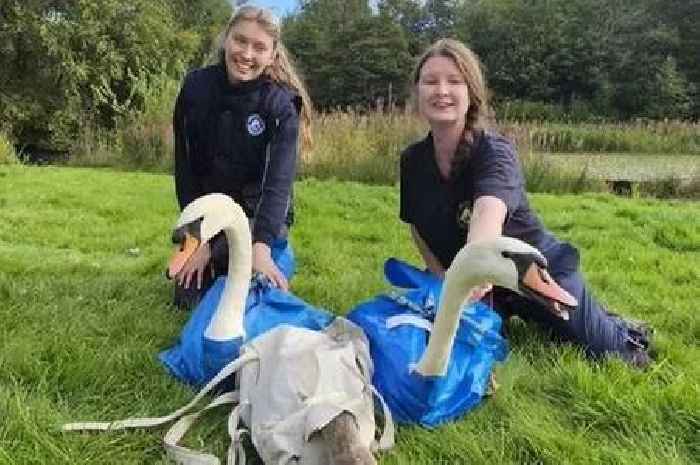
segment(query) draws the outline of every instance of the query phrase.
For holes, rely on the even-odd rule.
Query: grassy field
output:
[[[58,429],[62,422],[166,414],[190,400],[192,392],[168,377],[155,358],[158,351],[171,344],[188,316],[170,307],[171,287],[162,274],[170,251],[169,230],[176,213],[171,177],[88,169],[0,166],[0,359],[0,464],[129,464],[162,463],[162,430],[98,434],[61,434]],[[617,312],[648,320],[657,330],[658,360],[647,372],[632,371],[617,361],[589,362],[574,348],[551,344],[539,330],[515,321],[511,325],[512,353],[498,371],[499,389],[495,396],[461,421],[432,431],[408,427],[399,428],[397,448],[381,457],[381,465],[418,464],[694,464],[700,456],[700,331],[698,312],[700,272],[700,203],[620,199],[604,193],[573,196],[534,195],[532,199],[549,227],[581,248],[584,269],[595,292]],[[339,313],[385,289],[380,270],[385,257],[394,256],[417,261],[406,230],[397,220],[397,188],[305,179],[297,188],[297,226],[292,230],[300,271],[293,283],[293,291],[310,302]],[[225,411],[210,414],[186,439],[190,445],[222,455],[226,446]]]

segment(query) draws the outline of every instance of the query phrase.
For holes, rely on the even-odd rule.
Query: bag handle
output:
[[[433,328],[433,323],[426,319],[413,314],[406,313],[404,314],[396,315],[386,319],[386,329],[393,329],[396,327],[403,325],[408,325],[423,329],[428,332],[431,332]]]
[[[67,423],[62,426],[62,431],[87,431],[91,430],[102,431],[106,431],[136,428],[148,428],[161,425],[177,419],[187,412],[218,384],[248,363],[259,358],[255,352],[251,351],[246,351],[245,353],[227,365],[211,380],[203,387],[189,403],[168,415],[160,417],[130,418],[122,420],[107,422],[85,422]]]
[[[242,434],[247,434],[250,432],[245,428],[238,428],[240,421],[240,413],[241,407],[240,404],[234,408],[229,416],[228,423],[228,431],[231,441],[227,455],[227,465],[246,465],[246,454],[241,439]],[[240,457],[240,461],[236,460]]]
[[[372,392],[379,400],[383,410],[384,422],[384,426],[381,437],[377,440],[375,439],[372,444],[373,451],[383,451],[391,449],[395,444],[395,428],[392,415],[383,397],[373,384],[368,384]]]
[[[237,403],[239,400],[239,391],[233,391],[224,394],[216,398],[204,408],[192,414],[185,415],[172,425],[164,437],[164,446],[167,458],[175,463],[183,465],[220,465],[219,459],[212,454],[195,451],[179,445],[178,444],[192,425],[201,415],[207,411],[222,405]]]

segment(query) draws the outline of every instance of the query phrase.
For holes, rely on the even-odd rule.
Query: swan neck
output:
[[[244,222],[240,220],[223,229],[228,245],[228,272],[221,298],[206,334],[208,338],[216,340],[225,340],[245,336],[243,318],[245,311],[245,305],[250,283],[252,266],[252,255],[251,236],[247,217]]]
[[[456,334],[460,321],[463,306],[474,288],[482,281],[480,277],[458,267],[451,267],[447,274],[442,288],[439,306],[428,345],[416,368],[417,372],[425,376],[442,376],[446,373]]]

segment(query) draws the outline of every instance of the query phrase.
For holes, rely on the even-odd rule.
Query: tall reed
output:
[[[321,178],[329,178],[378,184],[390,184],[398,180],[399,153],[408,145],[423,136],[426,130],[425,125],[408,112],[394,112],[385,114],[380,112],[364,113],[351,110],[344,112],[336,112],[321,114],[315,119],[313,127],[315,141],[313,150],[301,160],[300,175]]]
[[[18,155],[15,150],[14,146],[4,133],[0,132],[0,165],[19,164],[19,159]]]
[[[670,121],[658,122],[638,121],[629,123],[581,123],[573,125],[542,122],[519,123],[507,122],[498,124],[496,130],[513,140],[521,157],[529,190],[543,192],[575,192],[605,190],[605,185],[591,176],[586,167],[565,169],[552,164],[542,153],[571,152],[601,153],[618,152],[671,155],[676,154],[700,155],[700,124]],[[398,180],[399,158],[401,150],[426,135],[427,126],[409,110],[384,112],[380,109],[365,111],[351,110],[319,113],[313,122],[314,148],[300,157],[299,170],[300,177],[329,178],[375,184],[395,184]],[[180,83],[170,79],[150,81],[143,111],[123,116],[118,120],[114,131],[96,130],[89,123],[84,126],[83,136],[76,142],[71,158],[71,164],[170,172],[172,168],[172,131],[170,123],[173,103]],[[669,192],[668,188],[658,187],[646,191]]]

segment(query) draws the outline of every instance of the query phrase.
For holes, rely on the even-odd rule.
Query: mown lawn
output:
[[[162,463],[162,430],[93,434],[59,433],[59,425],[69,421],[166,414],[185,403],[193,393],[168,377],[155,358],[157,352],[172,343],[187,316],[170,307],[171,287],[162,274],[170,251],[169,230],[177,211],[170,177],[86,169],[0,167],[0,464],[123,464]],[[648,320],[657,330],[658,361],[647,372],[637,372],[615,361],[593,363],[584,359],[578,350],[549,343],[542,332],[518,322],[511,324],[512,353],[498,371],[500,388],[495,396],[460,422],[433,431],[400,427],[396,450],[380,458],[383,464],[692,464],[700,457],[700,330],[698,311],[700,272],[700,203],[621,199],[608,195],[555,196],[537,195],[531,199],[553,231],[581,247],[584,269],[596,293],[618,312]],[[292,232],[300,271],[293,283],[294,292],[309,301],[338,313],[386,288],[381,275],[382,261],[391,255],[417,261],[406,230],[397,220],[397,189],[309,179],[297,185],[297,225]],[[224,411],[210,415],[188,438],[188,444],[222,454],[227,445]]]

